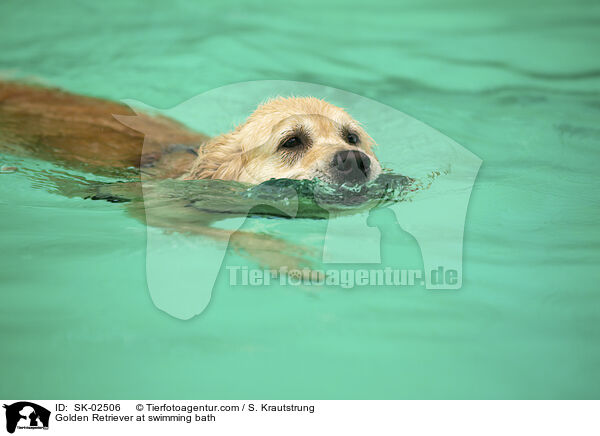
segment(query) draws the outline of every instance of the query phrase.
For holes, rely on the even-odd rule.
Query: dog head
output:
[[[372,150],[374,142],[355,119],[343,110],[322,100],[310,97],[273,99],[258,107],[246,122],[231,132],[216,137],[200,148],[198,157],[184,179],[211,179],[234,180],[251,183],[259,183],[273,178],[306,179],[318,178],[329,183],[361,184],[374,179],[381,173],[381,166]]]

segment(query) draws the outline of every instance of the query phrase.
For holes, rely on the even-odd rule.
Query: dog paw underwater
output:
[[[260,105],[245,122],[231,131],[210,138],[166,117],[135,113],[125,105],[100,99],[75,95],[63,91],[17,83],[0,82],[0,151],[8,155],[48,161],[65,169],[90,174],[85,178],[63,177],[57,174],[35,175],[38,180],[45,177],[52,190],[66,196],[120,203],[132,217],[165,231],[197,235],[230,244],[234,250],[269,268],[314,266],[318,256],[314,249],[287,242],[283,238],[260,231],[229,231],[214,225],[218,222],[232,217],[255,216],[274,218],[324,219],[343,214],[357,213],[407,199],[426,185],[411,178],[385,171],[375,154],[376,144],[360,123],[339,107],[314,97],[278,97]]]

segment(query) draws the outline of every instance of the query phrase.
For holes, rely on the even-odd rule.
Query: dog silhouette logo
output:
[[[2,406],[6,409],[6,428],[9,433],[14,433],[17,428],[22,429],[48,429],[51,412],[43,407],[31,402],[22,401],[7,405]]]

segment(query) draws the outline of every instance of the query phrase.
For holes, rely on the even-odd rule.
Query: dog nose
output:
[[[352,181],[364,180],[368,175],[371,163],[369,157],[365,154],[359,151],[353,150],[346,150],[335,153],[333,163],[334,168],[342,174],[345,179]]]

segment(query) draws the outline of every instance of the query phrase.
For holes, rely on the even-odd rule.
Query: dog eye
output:
[[[357,135],[354,133],[348,133],[346,139],[348,143],[353,144],[357,144],[359,141],[358,135]]]
[[[298,137],[295,136],[288,139],[284,142],[281,145],[282,148],[294,148],[299,146],[303,143],[302,142]]]

